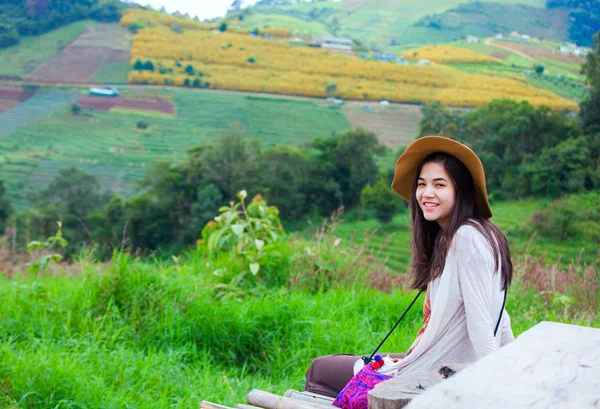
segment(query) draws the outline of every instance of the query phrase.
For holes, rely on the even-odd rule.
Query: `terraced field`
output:
[[[343,110],[353,127],[359,127],[367,130],[376,133],[381,143],[394,148],[400,145],[409,145],[416,137],[419,130],[419,124],[421,117],[421,106],[417,105],[399,104],[384,105],[369,103],[351,102],[346,103]]]
[[[124,98],[142,100],[152,95],[174,103],[178,117],[165,115],[156,117],[143,112],[100,111],[84,109],[79,115],[72,115],[67,105],[82,96],[80,92],[57,91],[37,95],[25,103],[0,115],[0,122],[10,125],[1,129],[0,152],[1,178],[8,181],[10,195],[21,205],[26,205],[27,194],[46,186],[59,170],[71,166],[76,166],[97,176],[104,187],[128,195],[135,187],[135,183],[156,161],[167,160],[177,161],[186,157],[188,148],[214,138],[234,121],[242,122],[249,135],[255,135],[267,146],[278,144],[300,144],[313,138],[326,136],[352,128],[340,107],[321,106],[316,100],[253,96],[249,94],[186,90],[161,90],[123,89]],[[137,125],[141,120],[148,124],[148,129],[138,129]],[[57,105],[51,101],[61,102],[63,108],[56,110]]]

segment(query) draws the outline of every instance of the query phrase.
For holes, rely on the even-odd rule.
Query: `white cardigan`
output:
[[[470,363],[492,352],[514,340],[508,314],[503,310],[500,326],[494,338],[494,331],[502,308],[504,295],[501,272],[494,269],[494,260],[491,248],[484,236],[474,226],[464,225],[459,228],[454,237],[447,256],[443,273],[429,284],[427,289],[431,304],[431,317],[426,329],[417,345],[409,356],[394,364],[384,366],[380,372],[392,375],[399,375],[422,370],[439,370],[441,365],[456,363]],[[356,373],[361,366],[358,362],[355,368]]]

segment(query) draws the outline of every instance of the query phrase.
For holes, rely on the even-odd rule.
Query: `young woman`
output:
[[[442,364],[472,362],[496,350],[514,339],[510,325],[510,319],[504,308],[506,292],[512,277],[512,265],[507,238],[490,220],[492,214],[488,201],[483,167],[477,155],[466,146],[448,138],[432,136],[419,139],[410,145],[397,161],[392,188],[410,205],[412,255],[410,268],[411,288],[425,291],[424,324],[407,353],[396,355],[400,360],[393,367],[393,376],[420,370],[438,370]],[[307,373],[305,390],[329,396],[335,397],[362,365],[355,355],[333,355],[315,359]]]

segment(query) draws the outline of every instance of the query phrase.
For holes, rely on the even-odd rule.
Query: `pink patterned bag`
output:
[[[345,386],[334,401],[333,405],[343,409],[368,409],[368,392],[374,388],[379,383],[388,379],[391,379],[391,376],[378,373],[373,367],[373,363],[369,363],[362,368]],[[378,363],[377,359],[373,362]]]

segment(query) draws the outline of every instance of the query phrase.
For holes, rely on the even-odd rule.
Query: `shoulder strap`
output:
[[[392,328],[386,335],[373,352],[370,356],[363,356],[362,359],[365,365],[371,362],[373,358],[379,349],[384,343],[399,324],[423,292],[421,289],[419,292]]]
[[[501,309],[499,318],[494,331],[494,337],[495,337],[499,328],[503,314],[505,306],[506,301],[507,293],[508,288],[506,288],[504,292],[504,295],[502,307]]]
[[[385,342],[402,320],[415,303],[422,293],[422,289],[416,296],[395,324],[375,349],[370,356],[363,356],[362,359],[365,365],[372,362],[373,358],[379,349]],[[503,314],[505,306],[507,294],[507,288],[504,292],[503,302],[499,318],[494,331],[494,337],[495,337],[499,328]]]

